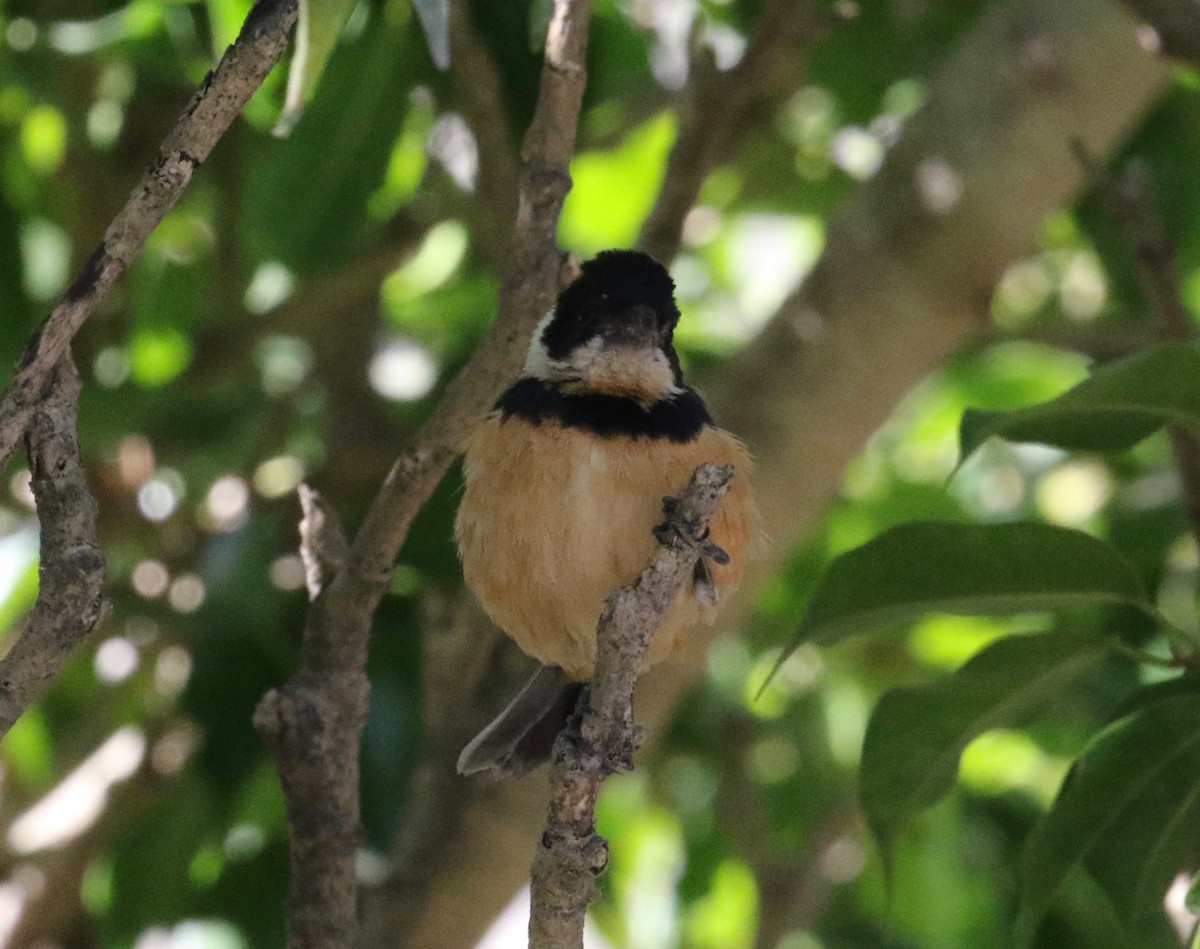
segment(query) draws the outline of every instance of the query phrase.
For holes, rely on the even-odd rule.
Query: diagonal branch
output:
[[[729,159],[736,145],[744,143],[746,129],[765,105],[774,105],[797,87],[807,48],[823,33],[826,20],[811,0],[766,0],[741,60],[726,72],[718,73],[709,56],[694,56],[692,89],[681,111],[679,135],[669,155],[662,186],[652,210],[643,225],[637,245],[663,262],[672,259],[679,252],[684,219],[692,208],[707,177],[720,163]]]
[[[52,313],[32,335],[0,403],[0,466],[8,458],[29,422],[47,381],[72,339],[110,288],[140,254],[147,238],[182,195],[193,176],[281,56],[297,14],[297,0],[261,0],[249,14],[235,43],[228,49],[216,68],[207,76],[160,147],[159,159],[145,174],[107,230],[102,241]]]
[[[578,738],[564,732],[555,744],[550,774],[551,797],[546,828],[534,858],[531,879],[530,949],[582,949],[585,909],[597,897],[595,879],[607,865],[607,844],[595,831],[595,804],[604,780],[615,766],[631,766],[631,756],[641,739],[632,715],[633,692],[649,641],[696,566],[710,519],[714,516],[733,478],[733,468],[704,464],[697,469],[669,519],[680,526],[661,547],[634,584],[617,590],[607,598],[597,631],[598,654],[596,670],[587,706],[583,709]]]
[[[457,98],[477,142],[479,158],[476,192],[469,208],[475,220],[473,232],[488,262],[501,264],[516,208],[520,170],[514,139],[509,123],[499,68],[490,50],[472,26],[469,4],[464,0],[451,0],[449,7],[449,25],[452,55],[450,67],[456,84]]]
[[[585,65],[590,0],[555,0],[555,11],[549,27],[538,104],[522,148],[522,166],[515,227],[500,288],[498,313],[473,357],[447,388],[444,398],[417,439],[417,445],[396,462],[353,543],[352,559],[356,570],[365,575],[387,574],[414,518],[458,454],[460,441],[468,429],[490,406],[520,369],[534,325],[553,304],[564,260],[557,247],[556,233],[559,214],[570,186],[569,164],[574,152],[577,123],[586,78]]]
[[[397,460],[352,543],[347,545],[311,492],[304,493],[306,536],[314,536],[318,514],[325,525],[323,551],[337,550],[337,557],[308,557],[321,584],[306,617],[302,666],[288,682],[263,696],[254,723],[272,748],[287,801],[291,830],[291,890],[288,930],[288,949],[343,949],[354,944],[357,931],[354,855],[361,833],[359,801],[359,750],[366,717],[368,684],[365,671],[372,617],[390,582],[394,561],[413,519],[447,471],[468,428],[486,411],[520,366],[529,335],[542,313],[552,305],[563,263],[556,241],[557,220],[570,185],[569,168],[583,93],[590,0],[557,0],[548,32],[539,98],[524,144],[516,218],[496,319],[475,355],[455,379],[414,446]]]
[[[1156,35],[1158,47],[1169,56],[1187,61],[1194,65],[1200,65],[1200,7],[1192,0],[1125,0],[1125,5],[1150,26]]]
[[[77,403],[82,384],[69,355],[64,355],[46,383],[49,389],[34,411],[27,439],[28,451],[41,534],[38,597],[18,640],[0,663],[0,736],[5,735],[27,706],[37,700],[56,679],[73,649],[101,623],[111,607],[102,594],[106,563],[96,537],[96,504],[84,475],[76,431]]]

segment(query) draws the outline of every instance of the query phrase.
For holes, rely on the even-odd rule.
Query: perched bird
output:
[[[672,280],[662,265],[644,253],[613,249],[583,264],[581,275],[559,294],[555,307],[537,326],[521,376],[471,435],[464,454],[465,489],[456,520],[456,536],[466,582],[492,620],[525,652],[544,664],[506,710],[465,748],[457,763],[460,773],[489,772],[496,777],[519,776],[544,761],[595,668],[597,626],[607,594],[634,580],[651,559],[656,543],[653,530],[663,519],[664,499],[682,490],[697,467],[704,462],[735,466],[732,485],[710,527],[710,540],[729,556],[700,559],[693,584],[680,593],[648,647],[647,666],[680,648],[691,628],[713,619],[716,605],[740,584],[751,539],[758,532],[757,513],[747,482],[751,462],[741,441],[713,424],[701,396],[685,383],[672,336],[679,318]]]

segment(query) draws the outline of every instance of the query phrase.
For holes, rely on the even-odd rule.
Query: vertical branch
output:
[[[348,544],[332,512],[309,490],[302,491],[304,547],[312,602],[306,618],[301,666],[287,683],[263,696],[254,723],[272,749],[287,801],[292,833],[288,949],[349,949],[357,935],[355,852],[362,833],[358,798],[359,752],[369,688],[365,670],[372,617],[389,584],[394,560],[413,520],[456,457],[461,440],[519,368],[532,329],[557,292],[562,259],[556,242],[557,220],[571,183],[568,171],[583,94],[590,0],[557,0],[548,33],[538,103],[523,147],[515,223],[496,318],[477,352],[451,384],[414,446],[396,461],[352,543]]]
[[[311,622],[305,626],[300,667],[289,683],[267,692],[255,712],[253,723],[269,744],[283,785],[291,830],[291,875],[288,914],[288,946],[292,949],[329,949],[352,946],[358,923],[354,863],[361,835],[358,786],[360,737],[366,721],[369,687],[366,675],[367,635],[346,636],[333,622]],[[301,485],[301,550],[313,615],[331,620],[321,606],[336,596],[337,585],[344,582],[348,544],[340,522],[315,491]]]
[[[96,537],[97,507],[84,474],[77,435],[77,403],[82,385],[69,354],[62,357],[47,381],[48,390],[34,412],[27,438],[28,454],[40,528],[39,595],[20,636],[0,664],[0,736],[6,734],[27,706],[38,699],[58,676],[73,649],[101,623],[111,607],[102,594],[106,563]]]
[[[32,335],[0,403],[0,465],[11,454],[42,394],[44,384],[75,335],[110,288],[140,254],[147,238],[180,198],[196,172],[283,53],[297,13],[297,0],[260,0],[248,16],[235,43],[227,51],[216,68],[205,79],[162,144],[156,164],[147,171],[108,228],[101,242],[48,318]]]
[[[564,732],[556,741],[550,771],[551,796],[546,827],[534,857],[531,879],[530,949],[581,949],[586,909],[596,897],[595,879],[607,864],[607,844],[595,829],[595,805],[602,783],[612,771],[629,768],[641,737],[632,715],[633,691],[650,638],[660,625],[667,610],[691,576],[701,552],[708,523],[715,514],[734,474],[732,468],[706,464],[697,469],[670,518],[670,542],[661,544],[654,558],[633,585],[616,590],[608,597],[597,631],[598,652],[595,676],[577,737]]]

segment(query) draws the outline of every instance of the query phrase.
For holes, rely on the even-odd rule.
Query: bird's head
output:
[[[581,275],[560,293],[554,310],[543,319],[535,332],[523,375],[549,383],[569,394],[602,394],[631,398],[648,405],[679,393],[683,385],[682,373],[671,340],[680,315],[673,297],[674,284],[665,268],[650,256],[634,250],[610,250],[583,264]]]

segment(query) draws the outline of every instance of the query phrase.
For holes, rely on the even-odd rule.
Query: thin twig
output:
[[[744,143],[746,127],[764,105],[775,105],[798,86],[806,51],[823,32],[826,20],[811,0],[767,0],[740,62],[724,73],[718,72],[706,50],[693,57],[691,91],[681,111],[679,134],[667,162],[662,187],[640,233],[638,246],[664,262],[673,258],[680,248],[684,220],[696,201],[705,180],[720,162],[727,160],[735,146]]]
[[[51,314],[31,336],[0,404],[0,466],[7,460],[21,436],[43,392],[45,382],[72,339],[116,280],[138,257],[147,238],[182,195],[193,176],[285,50],[297,9],[297,0],[261,0],[249,14],[235,43],[228,49],[216,68],[207,76],[160,147],[159,159],[138,183],[127,202],[109,226],[101,242]]]
[[[372,617],[389,584],[394,560],[413,520],[456,457],[463,436],[518,371],[532,328],[554,299],[564,262],[556,244],[557,220],[571,182],[568,172],[586,75],[584,67],[590,0],[557,0],[548,32],[538,104],[524,143],[516,219],[496,319],[476,354],[453,382],[413,447],[396,461],[352,543],[348,545],[312,492],[303,495],[308,538],[325,538],[321,549],[338,551],[335,557],[313,558],[313,540],[306,541],[321,583],[306,617],[303,663],[291,680],[264,696],[254,722],[273,750],[287,801],[292,833],[288,949],[343,949],[354,944],[357,930],[354,855],[361,833],[359,802],[359,748],[366,715],[368,685],[365,669]],[[318,512],[326,524],[324,531],[314,528]]]
[[[550,771],[551,797],[546,828],[535,854],[531,877],[530,949],[581,949],[586,908],[596,897],[595,879],[607,864],[607,846],[594,827],[595,804],[603,781],[615,768],[631,767],[632,754],[640,742],[640,732],[632,717],[633,691],[649,641],[695,568],[709,521],[715,514],[733,476],[732,468],[708,464],[698,467],[670,518],[681,526],[669,543],[660,545],[652,562],[632,585],[618,589],[608,597],[597,631],[598,657],[590,697],[583,713],[578,737],[563,733],[556,742]]]
[[[1151,27],[1156,35],[1159,49],[1169,56],[1183,60],[1200,67],[1200,7],[1192,0],[1125,0],[1125,4]]]
[[[47,381],[48,393],[35,409],[27,438],[28,452],[41,535],[38,597],[19,638],[0,664],[0,737],[7,733],[22,712],[54,682],[73,649],[101,623],[111,607],[102,594],[106,564],[96,536],[97,507],[84,474],[76,431],[77,403],[82,384],[68,352]]]
[[[516,209],[520,169],[515,140],[508,121],[500,71],[491,51],[474,30],[467,0],[451,0],[449,22],[452,55],[450,68],[456,81],[455,90],[467,121],[476,139],[479,157],[476,192],[469,208],[474,221],[473,233],[487,261],[501,263]]]

